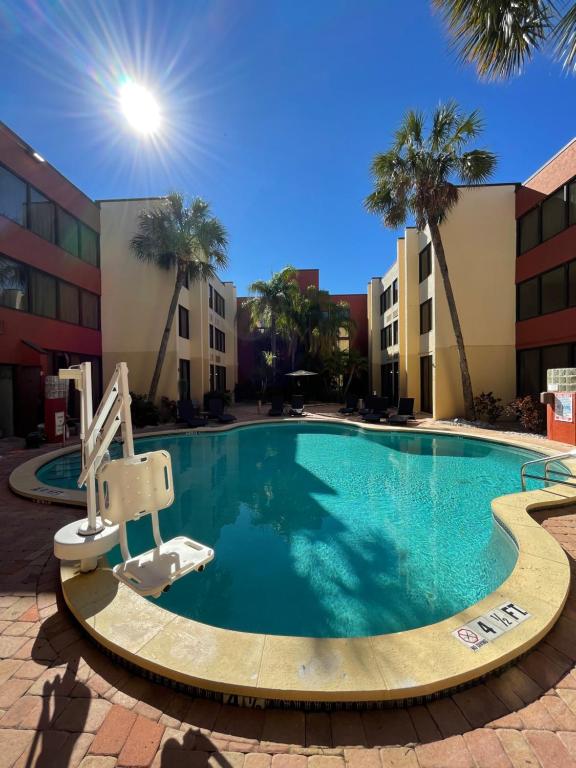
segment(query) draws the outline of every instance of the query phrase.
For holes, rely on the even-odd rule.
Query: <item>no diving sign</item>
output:
[[[496,639],[501,635],[513,629],[532,615],[511,601],[498,607],[489,613],[481,616],[452,632],[453,636],[470,649],[476,651],[488,643]]]

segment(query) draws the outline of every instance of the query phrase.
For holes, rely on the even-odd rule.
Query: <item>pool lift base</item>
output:
[[[54,554],[61,560],[80,560],[80,571],[89,572],[98,566],[98,558],[120,543],[123,559],[112,571],[116,579],[141,595],[158,597],[180,578],[193,571],[201,571],[214,557],[214,550],[191,539],[180,536],[166,542],[162,540],[159,527],[158,511],[170,506],[174,500],[174,495],[170,453],[161,450],[134,456],[127,363],[118,364],[96,414],[92,418],[91,363],[60,370],[59,378],[73,380],[81,396],[81,412],[82,470],[78,480],[78,487],[87,486],[87,518],[64,526],[54,536]],[[127,522],[138,519],[144,515],[150,515],[156,547],[134,557],[129,553],[126,528]],[[122,438],[123,458],[111,461],[107,450],[120,427]]]

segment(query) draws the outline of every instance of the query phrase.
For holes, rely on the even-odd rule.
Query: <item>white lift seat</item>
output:
[[[114,566],[113,573],[117,579],[141,595],[157,597],[179,578],[193,571],[200,571],[214,558],[214,550],[200,543],[182,536],[163,542],[159,530],[158,511],[170,506],[174,500],[174,494],[170,453],[161,450],[115,460],[101,465],[97,474],[102,502],[101,516],[106,525],[118,525],[120,545],[124,562]],[[127,540],[126,523],[150,514],[156,547],[134,557],[129,552]]]

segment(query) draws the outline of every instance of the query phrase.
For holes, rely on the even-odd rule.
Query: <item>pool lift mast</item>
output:
[[[87,362],[59,371],[59,378],[73,381],[81,399],[81,418],[80,429],[82,466],[77,486],[86,485],[87,518],[68,524],[59,530],[54,539],[54,556],[64,560],[80,560],[80,570],[86,574],[98,566],[98,558],[120,543],[123,561],[112,569],[115,578],[141,595],[157,597],[175,581],[191,571],[201,571],[214,557],[213,549],[180,535],[164,543],[160,533],[158,511],[170,507],[174,500],[174,493],[170,453],[164,450],[135,455],[130,407],[131,400],[128,383],[128,368],[124,362],[118,364],[95,415],[92,408],[91,363]],[[149,514],[156,547],[133,557],[128,549],[127,523]],[[123,458],[111,460],[108,450],[119,428],[122,436]]]

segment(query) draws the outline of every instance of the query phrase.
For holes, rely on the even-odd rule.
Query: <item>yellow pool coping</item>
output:
[[[576,488],[555,485],[546,489],[498,497],[491,503],[494,515],[516,540],[520,552],[512,573],[496,591],[460,613],[435,624],[403,632],[359,638],[306,638],[244,633],[206,625],[168,612],[118,583],[106,563],[92,574],[80,574],[77,563],[61,563],[62,588],[66,604],[86,631],[104,648],[151,674],[194,688],[240,697],[245,704],[272,701],[333,702],[405,701],[429,696],[466,684],[509,663],[539,642],[553,626],[562,611],[570,586],[570,566],[563,548],[529,514],[538,509],[576,504]],[[467,647],[451,633],[504,605],[512,605],[531,616],[476,650]],[[499,435],[495,442],[524,448],[528,443]],[[63,450],[27,462],[38,466],[67,451]],[[529,446],[543,454],[553,454],[550,446]],[[451,430],[421,429],[409,431],[455,434]],[[484,439],[461,431],[461,436]],[[245,426],[256,422],[243,422],[233,427]],[[384,428],[352,424],[362,428]],[[340,423],[339,419],[321,419]]]

